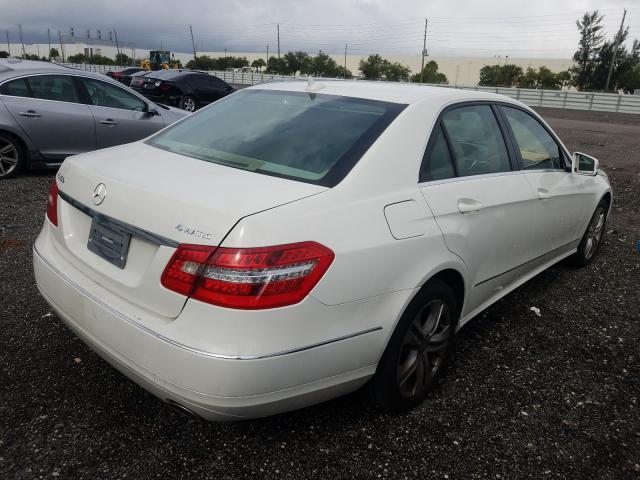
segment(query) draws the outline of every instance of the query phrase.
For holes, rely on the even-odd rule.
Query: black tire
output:
[[[409,410],[422,403],[430,389],[442,374],[452,347],[454,334],[458,319],[458,308],[453,290],[444,282],[433,279],[415,297],[402,315],[379,363],[371,385],[373,396],[376,402],[383,410],[391,412],[401,412]]]
[[[609,205],[605,199],[601,199],[590,220],[586,230],[578,246],[576,253],[567,258],[567,263],[575,267],[582,268],[589,264],[596,256],[600,246],[605,229]]]
[[[15,136],[4,132],[0,132],[0,179],[5,179],[10,178],[20,173],[24,168],[26,161],[26,155],[21,143]]]
[[[184,95],[180,100],[179,107],[190,112],[195,112],[198,108],[198,102],[196,98],[190,95]]]

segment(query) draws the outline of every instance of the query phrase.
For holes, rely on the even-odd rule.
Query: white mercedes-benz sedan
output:
[[[52,183],[44,226],[34,246],[34,272],[40,293],[69,327],[112,365],[163,400],[206,419],[231,420],[274,414],[320,402],[355,390],[368,383],[375,400],[387,411],[404,411],[421,403],[451,354],[452,336],[464,323],[508,293],[563,258],[583,267],[597,253],[612,200],[611,188],[596,159],[580,153],[570,154],[548,125],[531,109],[512,99],[493,94],[404,84],[312,80],[262,85],[239,91],[139,142],[67,158]]]

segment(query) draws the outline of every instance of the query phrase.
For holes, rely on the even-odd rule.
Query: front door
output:
[[[463,260],[471,276],[472,290],[466,312],[473,310],[489,297],[508,285],[513,279],[512,274],[532,259],[531,236],[534,195],[523,174],[512,170],[508,149],[492,107],[485,104],[464,106],[449,110],[443,116],[440,124],[436,126],[422,165],[420,188],[443,234],[447,248]]]
[[[90,104],[89,108],[95,120],[95,125],[98,148],[104,148],[140,140],[156,132],[165,126],[161,115],[147,113],[148,105],[146,101],[118,86],[95,79],[83,77],[82,81],[85,87]]]
[[[533,246],[537,257],[556,251],[560,253],[581,237],[584,232],[580,230],[587,220],[588,210],[593,192],[589,189],[587,183],[593,178],[571,173],[562,148],[545,127],[530,113],[514,107],[501,106],[506,123],[511,130],[522,171],[537,198],[534,214]]]

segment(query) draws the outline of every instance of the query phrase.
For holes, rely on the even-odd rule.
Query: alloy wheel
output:
[[[411,398],[421,394],[428,389],[444,362],[446,353],[452,337],[452,328],[451,313],[447,305],[444,301],[436,299],[429,302],[420,309],[412,321],[405,335],[398,360],[397,371],[397,380],[399,391],[404,397]]]
[[[19,158],[19,154],[18,147],[14,143],[9,140],[4,138],[0,138],[0,178],[10,175],[17,167]]]
[[[194,112],[196,108],[196,104],[194,99],[190,97],[186,97],[183,101],[183,108],[188,111],[190,112]]]
[[[599,206],[594,214],[587,231],[587,236],[585,246],[585,254],[584,252],[585,259],[590,260],[597,250],[602,237],[605,221],[605,210],[603,206]]]

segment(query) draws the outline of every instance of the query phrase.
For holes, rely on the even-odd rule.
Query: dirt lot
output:
[[[51,174],[29,175],[0,183],[0,478],[369,478],[506,479],[519,478],[640,479],[640,255],[634,248],[640,237],[640,118],[545,110],[544,115],[570,148],[597,155],[610,174],[615,192],[615,208],[599,258],[585,270],[574,270],[561,265],[550,269],[484,312],[460,332],[453,361],[444,379],[422,407],[405,415],[384,415],[371,408],[359,393],[307,409],[261,420],[230,424],[209,424],[182,417],[111,368],[64,327],[38,295],[31,270],[31,246],[41,226]],[[541,309],[540,318],[529,310],[532,305]]]

